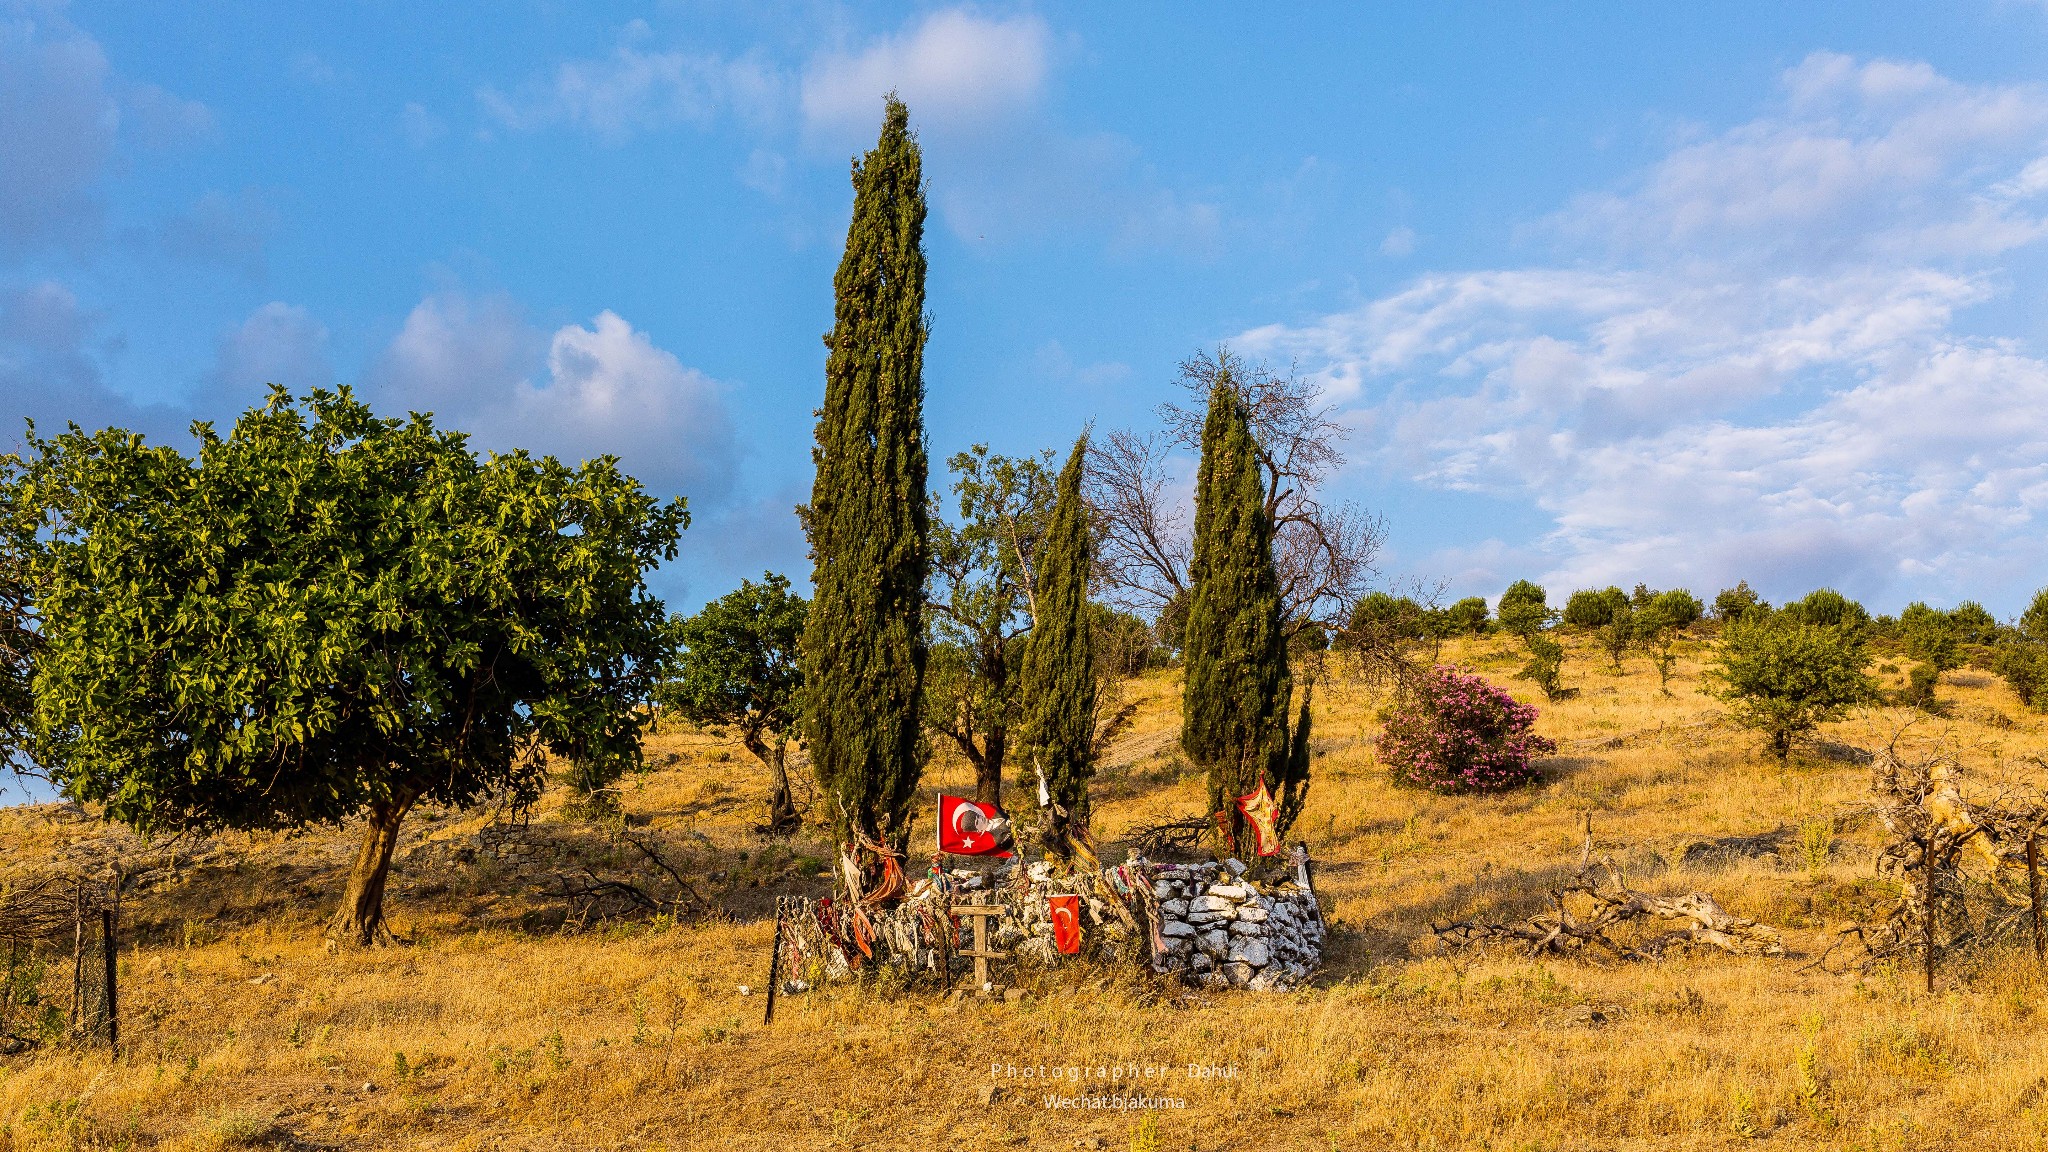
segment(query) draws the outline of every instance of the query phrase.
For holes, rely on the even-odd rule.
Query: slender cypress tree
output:
[[[1197,480],[1194,546],[1190,569],[1191,589],[1184,642],[1183,747],[1192,762],[1206,772],[1210,811],[1223,814],[1232,848],[1250,852],[1251,840],[1234,798],[1255,789],[1262,778],[1273,789],[1285,778],[1289,753],[1287,710],[1291,694],[1278,579],[1272,556],[1273,524],[1264,504],[1264,487],[1255,443],[1240,399],[1228,374],[1220,372],[1210,398]]]
[[[1044,773],[1053,806],[1041,825],[1046,850],[1071,858],[1077,847],[1084,849],[1089,815],[1088,785],[1093,773],[1096,682],[1087,585],[1092,562],[1091,526],[1081,487],[1088,437],[1079,438],[1057,482],[1055,502],[1047,532],[1038,551],[1034,585],[1034,620],[1025,652],[1019,690],[1024,759]]]
[[[911,801],[922,770],[920,711],[926,654],[922,610],[928,568],[927,455],[922,418],[926,263],[920,240],[926,213],[919,152],[904,105],[891,95],[877,146],[852,167],[855,202],[844,255],[835,277],[835,323],[827,343],[826,394],[816,427],[814,491],[806,518],[814,562],[814,595],[802,642],[809,754],[842,843],[857,834],[900,851],[907,839]],[[871,876],[878,862],[864,859]]]

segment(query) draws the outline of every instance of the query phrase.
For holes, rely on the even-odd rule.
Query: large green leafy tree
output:
[[[1094,628],[1087,588],[1094,557],[1090,512],[1082,492],[1088,438],[1078,440],[1058,478],[1050,522],[1038,554],[1033,595],[1035,621],[1025,649],[1021,679],[1023,750],[1033,767],[1044,773],[1052,806],[1043,823],[1042,837],[1047,850],[1072,858],[1077,847],[1084,847],[1089,817],[1088,787],[1096,762],[1097,672],[1094,649]]]
[[[1708,691],[1728,705],[1732,719],[1765,735],[1776,758],[1787,759],[1794,741],[1822,722],[1840,717],[1852,706],[1877,699],[1876,687],[1862,670],[1865,660],[1861,628],[1852,620],[1833,625],[1809,624],[1790,612],[1766,613],[1754,610],[1730,621],[1722,632],[1722,643],[1707,674]]]
[[[1285,812],[1291,804],[1288,710],[1291,693],[1279,584],[1273,561],[1273,525],[1266,508],[1256,445],[1238,394],[1224,375],[1214,385],[1201,443],[1188,613],[1184,637],[1183,747],[1192,762],[1206,772],[1209,810],[1221,814],[1233,846],[1251,843],[1235,799],[1265,780]]]
[[[35,619],[32,573],[37,550],[36,517],[22,504],[21,463],[18,457],[0,457],[0,770],[27,771],[33,709],[32,678],[41,638]]]
[[[835,277],[835,322],[828,344],[825,397],[816,427],[814,492],[805,516],[814,560],[813,601],[802,644],[809,753],[841,840],[857,835],[899,849],[907,840],[911,802],[922,770],[921,707],[927,648],[922,613],[929,566],[927,452],[922,419],[926,265],[921,240],[925,214],[920,153],[903,104],[891,97],[877,146],[853,167],[855,202],[844,254]]]
[[[1054,484],[1047,468],[1050,458],[1004,457],[978,445],[949,459],[960,516],[957,526],[935,516],[931,520],[933,577],[927,612],[935,645],[927,668],[925,714],[927,725],[953,742],[976,769],[976,800],[1000,804],[1004,768],[1019,704],[1017,674],[1024,634],[1032,627],[1033,566],[1053,506]]]
[[[679,648],[670,678],[657,689],[656,700],[668,711],[695,724],[724,726],[736,732],[744,746],[769,770],[771,781],[765,832],[792,832],[801,822],[787,775],[787,743],[799,719],[802,679],[798,648],[810,605],[802,596],[792,593],[787,577],[768,572],[761,583],[743,581],[741,587],[710,603],[693,616],[672,620]]]
[[[330,934],[363,945],[384,936],[383,888],[402,819],[418,801],[467,806],[492,793],[538,789],[540,750],[595,763],[636,761],[645,700],[665,651],[662,606],[644,593],[644,571],[673,554],[688,515],[680,501],[660,505],[605,457],[574,469],[520,452],[479,461],[461,435],[435,429],[428,417],[380,420],[347,392],[313,392],[301,402],[274,388],[268,403],[243,415],[226,438],[200,423],[196,459],[117,430],[35,439],[20,498],[42,515],[47,540],[37,563],[42,650],[36,674],[38,757],[66,792],[141,830],[290,829],[366,817],[367,829]]]

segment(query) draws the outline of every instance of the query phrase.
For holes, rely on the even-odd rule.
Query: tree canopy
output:
[[[765,831],[787,832],[801,823],[787,777],[787,741],[800,718],[802,676],[798,649],[809,608],[807,600],[791,591],[788,578],[770,571],[760,583],[744,580],[739,588],[706,605],[696,615],[671,619],[678,648],[670,677],[656,690],[656,699],[666,711],[690,723],[731,727],[744,745],[772,774]]]
[[[1723,630],[1721,646],[1708,673],[1711,693],[1727,704],[1736,722],[1764,733],[1779,760],[1788,757],[1793,741],[1823,722],[1840,717],[1851,706],[1876,699],[1876,687],[1863,672],[1864,648],[1859,629],[1854,623],[1823,625],[1805,622],[1794,614],[1751,612],[1731,620]]]
[[[66,792],[141,830],[287,829],[369,815],[370,828],[333,931],[362,944],[381,932],[383,882],[399,822],[417,800],[462,806],[501,790],[538,790],[540,749],[593,762],[637,760],[643,703],[663,657],[662,605],[644,593],[643,572],[672,555],[688,515],[681,501],[659,504],[605,457],[574,468],[521,452],[478,460],[461,435],[435,429],[430,418],[380,419],[348,392],[314,391],[301,402],[274,388],[267,403],[242,415],[226,438],[200,423],[196,459],[117,429],[36,439],[16,497],[39,516],[47,538],[36,557],[42,642],[35,679],[37,757]]]
[[[1016,675],[1023,635],[1034,626],[1034,563],[1052,514],[1055,481],[1048,468],[1051,455],[1006,457],[978,445],[949,459],[959,516],[957,526],[936,514],[932,518],[933,581],[927,613],[935,643],[926,678],[926,721],[935,731],[951,740],[976,768],[976,800],[1000,804],[1003,772],[1019,705]]]

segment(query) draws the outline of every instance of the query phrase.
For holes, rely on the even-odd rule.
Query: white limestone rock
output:
[[[1256,967],[1264,967],[1271,959],[1269,948],[1265,942],[1255,938],[1238,940],[1232,944],[1226,957],[1227,961],[1244,963]]]

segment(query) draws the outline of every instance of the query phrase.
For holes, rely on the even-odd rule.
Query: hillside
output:
[[[1539,787],[1498,798],[1440,798],[1391,785],[1371,753],[1378,699],[1356,684],[1319,691],[1314,791],[1301,825],[1337,923],[1323,978],[1300,994],[1167,994],[1143,979],[1094,973],[1025,976],[1021,1003],[959,1002],[937,991],[831,987],[784,999],[765,1028],[761,1001],[774,895],[823,892],[820,841],[768,842],[753,834],[766,776],[746,753],[705,733],[662,733],[651,742],[650,770],[626,781],[620,819],[573,817],[551,791],[520,838],[478,837],[503,814],[420,812],[409,820],[387,907],[404,943],[361,953],[326,951],[320,933],[356,844],[352,832],[145,845],[62,806],[0,815],[6,863],[16,873],[110,851],[155,866],[127,897],[121,1058],[48,1047],[0,1063],[0,1148],[755,1148],[1566,1149],[1823,1148],[1827,1149],[2032,1148],[2048,1143],[2048,1046],[2041,1041],[2042,981],[2029,954],[1958,962],[1930,999],[1912,971],[1839,976],[1809,966],[1841,926],[1880,915],[1890,896],[1873,874],[1865,772],[1847,749],[1884,743],[1947,744],[1987,781],[2007,778],[2048,749],[2048,724],[1983,672],[1952,672],[1939,689],[1946,717],[1882,709],[1829,727],[1830,746],[1781,770],[1697,691],[1699,650],[1688,652],[1667,698],[1640,657],[1616,676],[1590,648],[1575,648],[1565,676],[1582,694],[1544,709],[1538,729],[1561,744]],[[1596,842],[1642,889],[1707,892],[1730,910],[1784,930],[1788,957],[1691,956],[1644,964],[1525,959],[1509,948],[1446,954],[1429,931],[1432,921],[1527,914],[1578,856],[1589,812]],[[1176,749],[1177,684],[1163,672],[1127,684],[1140,714],[1100,779],[1096,829],[1107,840],[1144,818],[1199,812],[1200,788]],[[1107,1068],[1166,1068],[1138,1086],[1186,1105],[1156,1113],[1156,1135],[1130,1114],[1045,1107],[1038,1069],[1091,1068],[1084,1089],[1111,1088]],[[707,910],[614,917],[555,893],[613,878],[665,900],[678,890],[633,844],[676,864]],[[1444,651],[1531,700],[1513,641],[1485,637]],[[941,758],[928,786],[962,788],[967,767]],[[1772,842],[1717,853],[1707,841],[1769,834]],[[1236,1071],[1191,1079],[1188,1064]]]

